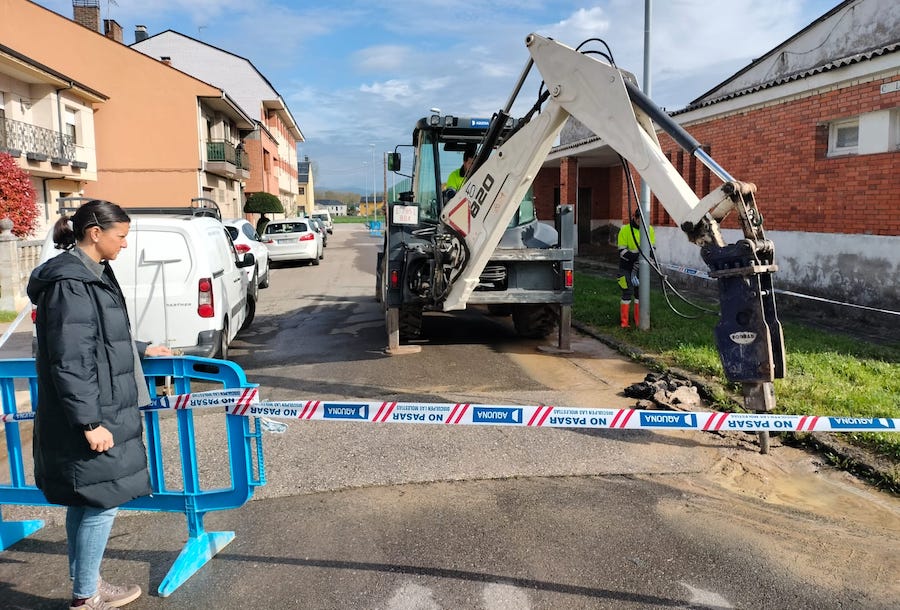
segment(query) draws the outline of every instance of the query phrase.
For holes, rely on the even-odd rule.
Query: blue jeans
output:
[[[70,577],[73,581],[73,598],[89,598],[96,594],[100,575],[100,564],[103,557],[117,508],[104,509],[87,506],[73,506],[67,508],[66,523]]]

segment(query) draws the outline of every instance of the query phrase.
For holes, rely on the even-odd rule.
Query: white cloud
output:
[[[610,20],[605,10],[600,6],[589,8],[581,8],[567,18],[547,28],[548,35],[561,41],[567,40],[574,41],[580,41],[589,37],[601,36],[610,29]],[[566,44],[575,46],[575,42]]]
[[[360,85],[360,91],[369,94],[373,94],[383,100],[394,102],[400,100],[404,101],[410,99],[412,93],[412,89],[408,81],[393,79],[387,81],[374,83],[370,85]]]
[[[408,47],[399,45],[378,45],[356,51],[352,56],[360,70],[367,72],[396,72],[408,67],[414,55],[414,51]]]
[[[799,2],[792,0],[780,2],[760,2],[756,0],[735,0],[725,3],[718,3],[711,16],[709,3],[701,0],[674,0],[663,5],[662,10],[654,14],[654,26],[651,30],[652,42],[652,56],[656,68],[663,71],[693,70],[721,62],[739,59],[751,60],[780,43],[797,31],[797,18],[799,11]],[[691,33],[687,38],[685,32]]]

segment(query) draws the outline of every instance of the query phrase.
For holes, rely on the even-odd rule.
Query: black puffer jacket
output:
[[[50,502],[72,506],[86,505],[110,508],[151,492],[135,375],[135,359],[130,327],[123,297],[111,269],[106,264],[102,280],[75,255],[65,251],[34,270],[27,286],[28,297],[36,304],[38,403],[34,427],[35,482]],[[113,435],[114,447],[103,453],[91,451],[81,425],[100,421]],[[141,355],[147,344],[140,344]]]

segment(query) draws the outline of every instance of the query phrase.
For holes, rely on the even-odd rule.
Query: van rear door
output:
[[[192,256],[187,234],[172,227],[153,227],[150,219],[133,218],[129,244],[112,264],[126,299],[135,339],[174,347],[195,345],[201,329],[196,311],[197,281],[191,281],[197,263]]]

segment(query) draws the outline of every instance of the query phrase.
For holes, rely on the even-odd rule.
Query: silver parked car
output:
[[[287,219],[270,221],[264,230],[263,241],[269,252],[270,261],[309,261],[316,266],[324,257],[324,248],[321,236],[306,218],[291,218]]]
[[[322,237],[323,247],[327,247],[328,235],[327,230],[323,221],[317,218],[313,217],[309,217],[310,222],[319,232]]]

